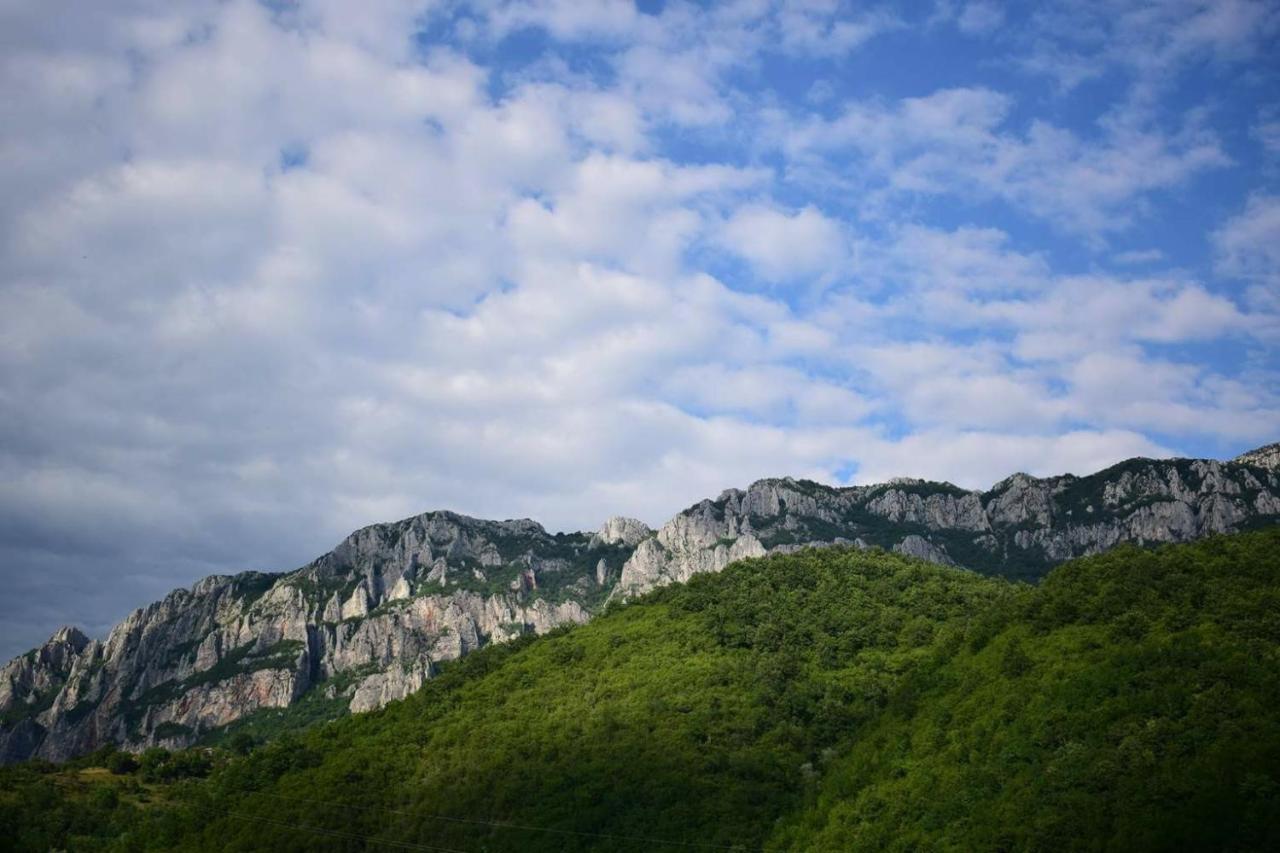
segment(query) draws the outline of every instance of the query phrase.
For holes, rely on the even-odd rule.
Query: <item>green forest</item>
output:
[[[107,749],[65,765],[29,764],[0,769],[0,845],[19,850],[374,850],[536,851],[763,850],[1280,850],[1280,528],[1149,550],[1129,546],[1057,567],[1037,586],[1011,582],[876,551],[827,549],[749,560],[610,608],[588,625],[488,648],[448,665],[416,695],[375,712],[262,737],[245,730],[213,747],[133,756]]]

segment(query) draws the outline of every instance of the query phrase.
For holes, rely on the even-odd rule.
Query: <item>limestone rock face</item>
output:
[[[83,633],[72,627],[62,627],[44,645],[10,661],[0,671],[0,710],[6,721],[0,729],[0,764],[24,760],[43,739],[43,730],[35,719],[45,713],[57,702],[81,655],[93,644]]]
[[[0,669],[0,760],[6,763],[34,757],[63,760],[112,742],[137,751],[153,745],[177,747],[193,743],[204,734],[261,710],[285,709],[313,689],[344,698],[353,713],[371,709],[418,690],[437,662],[458,657],[488,643],[586,621],[591,614],[576,597],[580,588],[597,588],[597,567],[614,564],[614,578],[632,549],[624,543],[637,535],[634,525],[621,525],[617,540],[593,551],[589,534],[551,535],[533,521],[484,521],[441,511],[358,531],[311,564],[287,575],[250,574],[210,577],[131,614],[99,643],[70,628],[59,631],[44,645]]]
[[[354,714],[376,709],[390,702],[404,697],[419,689],[430,675],[429,662],[424,661],[414,662],[410,661],[403,666],[391,667],[384,671],[373,673],[360,683],[353,694],[349,707]]]
[[[0,670],[0,707],[8,708],[16,704],[32,704],[39,701],[35,697],[45,695],[59,688],[69,674],[76,659],[91,641],[76,628],[67,626],[60,629],[41,647],[11,661]]]
[[[1238,464],[1245,464],[1274,470],[1280,470],[1280,443],[1274,443],[1247,452],[1237,457],[1232,461]]]
[[[930,562],[954,566],[954,562],[941,547],[916,534],[910,534],[892,548],[894,552],[914,557]]]
[[[631,596],[748,558],[832,545],[883,549],[988,573],[1035,580],[1058,562],[1120,545],[1176,542],[1280,521],[1280,445],[1269,445],[1230,461],[1133,459],[1089,476],[1034,477],[1017,473],[983,492],[915,479],[839,488],[788,478],[763,480],[690,506],[655,531],[636,519],[612,517],[595,532],[550,534],[532,520],[484,521],[442,511],[360,529],[316,561],[291,573],[212,576],[134,612],[100,641],[65,627],[42,645],[0,668],[0,763],[36,757],[61,761],[111,742],[136,751],[154,745],[181,747],[254,712],[277,713],[316,691],[357,713],[414,693],[445,662],[491,643],[587,621],[609,598]]]
[[[947,493],[922,494],[917,491],[906,491],[891,487],[867,501],[866,507],[868,511],[896,523],[916,523],[927,527],[979,531],[986,531],[991,529],[979,495],[972,493],[958,495]]]
[[[653,535],[653,531],[645,524],[638,520],[621,516],[613,516],[606,521],[592,539],[591,546],[623,544],[630,547],[634,547],[644,540]]]
[[[883,548],[938,563],[1035,580],[1060,561],[1101,552],[1123,542],[1150,544],[1182,541],[1280,520],[1280,445],[1271,445],[1228,462],[1183,459],[1161,460],[1133,459],[1093,475],[1038,478],[1022,473],[1012,475],[985,492],[967,491],[950,484],[903,478],[879,485],[838,488],[793,479],[765,480],[692,506],[662,527],[654,539],[641,541],[624,568],[614,596],[633,596],[702,571],[717,571],[736,558],[790,552],[805,546],[838,544]]]

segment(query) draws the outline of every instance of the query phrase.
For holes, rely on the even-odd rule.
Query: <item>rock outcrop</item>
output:
[[[1280,470],[1280,443],[1273,443],[1244,453],[1237,457],[1232,461],[1238,464],[1244,464],[1266,468],[1273,471]]]
[[[485,521],[440,511],[358,530],[312,564],[287,574],[250,573],[210,577],[131,614],[103,640],[91,640],[72,627],[0,669],[0,763],[39,757],[61,761],[109,742],[134,750],[153,745],[182,747],[256,714],[285,714],[300,702],[323,702],[333,714],[371,710],[416,690],[445,662],[482,646],[587,620],[608,601],[723,568],[735,560],[815,546],[875,547],[988,573],[1033,580],[1064,559],[1101,552],[1122,542],[1145,544],[1174,542],[1280,522],[1280,445],[1270,445],[1229,461],[1133,459],[1087,477],[1013,475],[983,493],[916,479],[840,488],[789,478],[764,480],[693,505],[655,531],[635,519],[612,517],[595,533],[549,533],[532,520]]]
[[[1280,521],[1280,470],[1275,464],[1280,445],[1272,445],[1230,461],[1132,459],[1093,475],[1040,478],[1016,473],[984,492],[964,490],[950,484],[902,479],[879,485],[836,488],[789,478],[757,481],[744,491],[732,490],[688,508],[662,527],[653,539],[641,542],[625,566],[614,595],[628,596],[705,571],[716,571],[734,559],[813,545],[842,544],[881,548],[931,561],[1022,579],[1036,579],[1058,562],[1100,552],[1125,541],[1142,545],[1176,542]]]
[[[592,546],[622,544],[630,547],[634,547],[644,540],[652,536],[654,532],[647,525],[638,520],[621,516],[615,516],[608,519],[590,541]]]
[[[623,524],[612,539],[593,544],[590,534],[550,534],[533,521],[480,521],[445,511],[359,530],[312,564],[289,574],[250,573],[210,577],[131,614],[102,641],[90,640],[74,629],[62,629],[46,645],[10,662],[0,673],[0,755],[5,762],[37,757],[61,761],[111,741],[136,750],[152,745],[181,746],[254,713],[283,710],[319,690],[339,710],[366,711],[417,690],[439,662],[454,659],[483,645],[586,620],[607,593],[595,580],[598,566],[615,579],[632,550],[635,527]]]

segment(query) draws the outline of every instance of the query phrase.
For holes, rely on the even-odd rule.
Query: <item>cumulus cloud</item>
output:
[[[830,312],[843,318],[844,348],[828,347],[827,354],[859,372],[872,400],[919,427],[1025,432],[1062,431],[1077,422],[1085,411],[1091,423],[1127,430],[1157,430],[1171,425],[1177,432],[1261,440],[1280,416],[1280,401],[1271,385],[1232,382],[1204,365],[1170,358],[1167,347],[1175,343],[1218,340],[1231,335],[1266,340],[1265,315],[1247,313],[1230,299],[1210,292],[1197,282],[1171,278],[1055,274],[1044,258],[1009,249],[1006,234],[991,229],[946,231],[910,226],[898,230],[896,241],[863,251],[859,269],[883,283],[872,304],[848,286],[830,295]]]
[[[1250,197],[1245,210],[1229,219],[1213,236],[1218,255],[1219,268],[1227,275],[1274,282],[1280,277],[1280,196],[1259,193]]]
[[[1265,54],[1280,29],[1280,10],[1266,0],[1159,0],[1137,4],[1113,0],[1072,0],[1037,8],[1026,31],[1031,46],[1025,66],[1054,77],[1069,88],[1113,70],[1127,74],[1132,82],[1131,106],[1149,106],[1193,63],[1210,63],[1221,66],[1247,62]]]
[[[985,2],[970,2],[965,4],[964,8],[957,18],[957,27],[963,32],[971,34],[985,33],[995,29],[1004,21],[1004,10],[995,3]]]
[[[1086,141],[1070,130],[1036,119],[1023,132],[1007,126],[1014,103],[1006,94],[983,88],[955,88],[903,100],[891,105],[875,102],[849,103],[837,117],[808,116],[797,124],[792,116],[774,116],[773,135],[784,154],[815,183],[843,183],[851,190],[879,192],[890,206],[903,194],[944,195],[963,200],[997,198],[1060,228],[1090,236],[1124,229],[1133,222],[1133,212],[1151,191],[1180,185],[1198,173],[1230,163],[1213,133],[1199,126],[1192,115],[1175,134],[1139,125],[1131,120],[1106,122],[1102,141]]]
[[[745,415],[790,424],[827,425],[852,425],[862,421],[873,409],[872,403],[860,394],[839,384],[814,377],[798,368],[775,364],[736,366],[709,363],[679,367],[666,380],[664,390],[685,407],[695,411]]]
[[[1137,249],[1123,251],[1115,254],[1113,258],[1116,263],[1128,266],[1141,265],[1158,262],[1164,260],[1164,252],[1158,249]]]
[[[592,527],[615,511],[660,523],[684,504],[768,474],[870,480],[909,473],[982,488],[1012,470],[1084,472],[1133,454],[1269,439],[1279,409],[1270,362],[1198,358],[1224,340],[1265,348],[1277,307],[1183,272],[1109,270],[1104,256],[1074,268],[1060,260],[1135,222],[1160,193],[1227,164],[1213,129],[1196,119],[1070,126],[1024,115],[1035,100],[959,81],[918,92],[850,95],[844,65],[883,36],[908,37],[905,17],[830,3],[668,3],[652,14],[627,3],[491,2],[466,6],[427,2],[163,3],[139,0],[54,11],[10,5],[0,11],[0,172],[7,190],[0,204],[0,554],[7,595],[0,607],[0,649],[17,652],[69,620],[99,632],[128,609],[209,572],[297,567],[359,525],[441,507],[488,517],[532,516],[558,529]],[[1213,238],[1219,274],[1274,288],[1272,196],[1260,190]],[[828,81],[820,110],[789,101],[777,65]],[[967,198],[1037,217],[1052,240],[955,201]],[[994,7],[976,2],[956,11],[959,26],[977,32],[997,25]],[[1200,21],[1201,43],[1226,56],[1238,27]]]
[[[762,278],[769,281],[787,281],[803,278],[840,275],[847,260],[848,242],[839,225],[811,205],[792,213],[759,204],[749,204],[735,210],[721,228],[718,237],[720,243],[734,253],[747,260]]]
[[[794,0],[779,5],[777,23],[780,38],[779,45],[784,51],[808,56],[841,54],[857,48],[875,36],[900,25],[890,13],[880,11],[851,19],[841,14],[841,4],[835,0]]]
[[[1252,129],[1252,134],[1270,156],[1280,155],[1280,118],[1275,117],[1280,111],[1272,109],[1266,111]]]
[[[995,482],[988,480],[983,460],[995,458],[1008,473],[1019,471],[1040,476],[1063,472],[1083,474],[1099,470],[1117,459],[1143,456],[1159,458],[1171,455],[1169,450],[1138,433],[1127,431],[1080,431],[1051,436],[1004,435],[973,431],[953,432],[920,432],[888,447],[874,457],[874,463],[859,471],[857,480],[868,483],[881,482],[890,476],[889,471],[908,472],[905,476],[928,476],[971,488],[987,488]]]

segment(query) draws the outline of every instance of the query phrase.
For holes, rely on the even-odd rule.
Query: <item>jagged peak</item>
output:
[[[498,520],[480,518],[446,509],[437,509],[423,512],[394,521],[371,524],[357,529],[347,535],[339,546],[360,541],[371,533],[394,536],[414,526],[426,527],[443,522],[449,523],[466,530],[499,529],[529,535],[549,535],[543,525],[531,518],[522,518]]]
[[[767,477],[758,479],[754,481],[748,486],[748,490],[760,487],[775,487],[780,486],[789,487],[793,487],[797,485],[799,481],[795,478],[790,476],[783,476],[781,477]]]
[[[642,521],[627,516],[611,516],[592,537],[591,543],[593,547],[601,544],[610,545],[620,543],[629,546],[635,546],[640,542],[654,535],[654,531]]]
[[[834,495],[842,490],[838,487],[805,478],[795,478],[790,476],[762,478],[754,481],[745,489],[730,489],[723,491],[716,502],[719,503],[734,497],[740,498],[752,493],[757,493],[761,491],[782,489],[803,494],[811,494],[816,490]]]
[[[77,627],[70,625],[64,625],[54,632],[42,645],[14,658],[5,665],[5,669],[17,665],[27,665],[34,664],[40,667],[52,666],[55,670],[69,666],[69,661],[80,654],[92,641]]]
[[[1239,464],[1247,464],[1274,470],[1280,470],[1280,441],[1259,447],[1241,454],[1229,461]]]
[[[81,647],[88,644],[89,638],[77,627],[70,625],[64,625],[57,630],[51,637],[47,644],[68,644]]]
[[[1013,486],[1026,486],[1036,483],[1043,482],[1042,478],[1038,478],[1028,473],[1020,471],[1010,475],[994,484],[987,492],[999,492],[1004,491]]]
[[[443,519],[464,528],[497,528],[535,535],[547,535],[547,531],[541,523],[529,518],[501,519],[484,519],[448,510],[435,510],[404,520],[410,522],[421,519],[428,523],[434,520]]]

